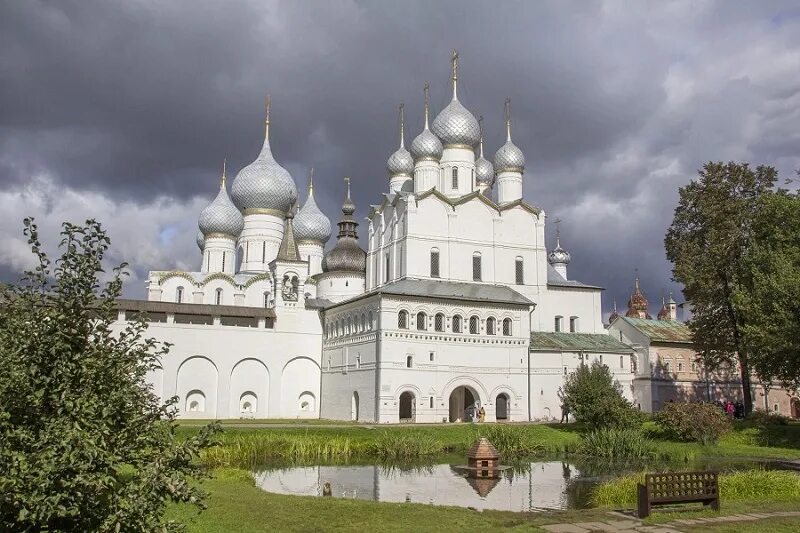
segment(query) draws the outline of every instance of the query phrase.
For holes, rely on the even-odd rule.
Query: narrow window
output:
[[[435,315],[435,331],[439,332],[443,332],[444,330],[445,322],[445,318],[443,314],[439,313]]]
[[[434,407],[434,397],[430,397],[429,400],[429,408],[433,409]]]
[[[217,288],[215,292],[215,303],[216,305],[220,305],[222,304],[222,300],[223,292],[221,288]]]
[[[599,362],[602,366],[603,362],[603,355],[600,355],[599,358]]]
[[[619,358],[619,363],[620,369],[624,369],[624,358],[625,357],[621,356]]]
[[[227,253],[225,252],[223,252],[222,259],[222,269],[221,269],[224,273],[225,269],[226,261],[226,257]]]
[[[269,306],[269,292],[264,292],[263,297],[263,306],[266,308],[270,307]]]
[[[266,259],[266,243],[264,240],[262,243],[262,263],[264,263]]]
[[[406,364],[407,368],[412,368],[413,361],[413,357],[409,355],[408,357],[407,355]]]
[[[452,167],[452,188],[454,189],[458,189],[458,168],[456,167]]]
[[[562,327],[562,323],[563,317],[561,316],[556,316],[554,322],[554,331],[557,332],[561,332]]]
[[[429,358],[430,362],[433,362],[435,357],[435,352],[431,351],[430,353],[429,351]]]
[[[355,362],[356,369],[359,369],[361,365],[361,358],[360,354],[357,354]]]
[[[631,356],[631,372],[635,374],[637,371],[637,362],[635,356]]]
[[[691,365],[691,372],[693,373],[697,373],[697,364],[696,362],[692,362]]]
[[[515,261],[515,281],[517,285],[524,285],[524,265],[523,258],[517,257]]]
[[[373,319],[373,312],[371,311],[369,311],[368,318],[368,329],[371,330],[372,330],[374,326]]]
[[[577,325],[578,321],[577,317],[570,317],[570,332],[574,333],[577,332]]]
[[[416,326],[417,330],[426,330],[427,328],[427,323],[426,325],[427,318],[425,313],[423,312],[419,312],[416,316]]]
[[[452,331],[455,333],[461,333],[462,331],[462,317],[458,315],[455,315],[452,320]]]
[[[353,318],[349,317],[347,319],[347,334],[351,334],[352,332],[352,319]]]
[[[486,331],[487,335],[495,335],[496,333],[496,319],[493,317],[489,317],[486,322]]]
[[[506,336],[511,336],[512,334],[512,320],[509,318],[507,318],[503,320],[503,335]]]
[[[236,261],[238,270],[242,270],[242,264],[244,260],[244,248],[240,245],[237,250],[237,256]]]
[[[390,277],[390,258],[388,253],[386,253],[385,256],[385,281],[389,283]]]
[[[481,254],[478,252],[474,252],[472,261],[473,279],[475,281],[481,281],[482,275]]]
[[[684,363],[682,359],[677,361],[677,371],[679,372],[683,372],[684,370]]]
[[[671,371],[671,363],[669,360],[665,360],[664,365],[664,369],[665,373],[669,374]]]
[[[408,312],[404,310],[401,310],[398,315],[398,328],[403,329],[408,329]]]
[[[568,368],[569,367],[565,366],[563,368],[563,374],[566,375],[568,374]]]
[[[183,296],[184,288],[180,285],[176,290],[176,303],[183,303]]]
[[[472,316],[469,320],[469,333],[472,334],[478,334],[479,330],[479,318],[476,316]]]
[[[362,313],[361,318],[361,330],[364,331],[366,330],[366,315]]]
[[[439,252],[438,248],[432,248],[430,254],[430,273],[431,277],[440,277],[440,271]]]

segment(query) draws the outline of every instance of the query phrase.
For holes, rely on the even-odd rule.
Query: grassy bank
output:
[[[800,474],[788,471],[770,471],[757,469],[738,472],[720,474],[719,480],[720,488],[720,497],[723,502],[759,501],[800,503]],[[637,498],[636,485],[644,481],[644,473],[621,477],[601,484],[594,491],[592,499],[594,505],[602,507],[631,507],[635,505]]]
[[[619,519],[608,514],[605,509],[595,509],[530,513],[517,513],[497,511],[476,512],[468,509],[409,503],[381,503],[359,500],[280,495],[265,492],[256,487],[251,476],[243,469],[215,469],[214,477],[204,483],[204,488],[209,492],[208,509],[202,512],[190,505],[170,505],[167,518],[185,523],[189,532],[208,533],[283,531],[433,531],[485,531],[501,529],[539,531],[538,526],[555,523],[604,521]],[[749,531],[797,531],[800,527],[800,520],[794,518],[701,527],[698,531]],[[723,499],[723,514],[775,511],[797,508],[797,502],[729,501]],[[645,522],[651,524],[664,523],[680,518],[691,518],[717,515],[708,511],[655,513]]]
[[[274,461],[331,461],[376,460],[403,461],[452,454],[463,455],[479,436],[487,436],[507,460],[547,455],[598,455],[582,440],[580,427],[575,425],[543,424],[510,425],[468,424],[393,426],[346,425],[335,427],[306,424],[290,427],[254,427],[229,423],[219,439],[221,445],[204,453],[202,461],[209,466],[231,466],[242,467]],[[772,428],[761,428],[739,425],[713,446],[667,441],[653,436],[644,443],[639,443],[637,456],[676,462],[710,458],[800,459],[800,424]],[[600,441],[594,447],[613,457],[622,451],[611,449]],[[186,425],[179,429],[186,435],[197,430],[197,426]]]

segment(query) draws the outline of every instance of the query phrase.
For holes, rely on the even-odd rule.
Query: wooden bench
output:
[[[638,484],[638,518],[644,518],[650,515],[651,510],[654,505],[663,505],[683,503],[702,503],[718,511],[720,507],[718,479],[718,472],[686,472],[645,474],[645,484]]]

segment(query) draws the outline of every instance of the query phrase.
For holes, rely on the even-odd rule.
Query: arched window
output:
[[[452,331],[455,333],[461,333],[462,331],[462,317],[459,315],[455,315],[452,320]]]
[[[373,317],[373,312],[371,311],[369,311],[368,318],[368,329],[371,330],[372,330],[374,326]]]
[[[201,412],[205,411],[205,396],[202,391],[198,390],[193,390],[187,393],[185,410],[188,412]]]
[[[416,329],[419,330],[426,330],[427,328],[427,317],[425,313],[423,312],[419,312],[416,316]]]
[[[244,250],[242,246],[239,246],[237,250],[237,270],[240,271],[242,270],[242,264],[245,258]]]
[[[479,318],[476,316],[472,316],[469,320],[469,333],[472,334],[478,334],[479,332]]]
[[[620,369],[624,369],[624,358],[621,354],[619,358],[619,363]]]
[[[180,286],[176,288],[176,298],[175,296],[176,303],[183,303],[183,301],[184,287]]]
[[[440,277],[440,257],[438,248],[432,248],[430,252],[430,277]]]
[[[454,189],[458,189],[459,185],[458,180],[458,168],[456,167],[452,167],[452,188]]]
[[[502,323],[503,333],[504,336],[511,336],[512,334],[512,320],[509,318],[505,318]]]
[[[413,356],[409,355],[408,355],[406,359],[406,367],[408,368],[412,368],[413,362]]]
[[[223,291],[221,288],[217,288],[215,292],[215,304],[218,305],[222,305]]]
[[[518,286],[524,284],[524,263],[522,257],[517,257],[515,261],[515,282]]]
[[[439,332],[443,332],[444,331],[445,323],[445,318],[444,314],[438,312],[435,316],[435,331]]]
[[[408,312],[404,310],[401,310],[398,314],[398,328],[403,329],[408,329]]]
[[[475,252],[472,259],[473,281],[482,281],[482,270],[481,255],[479,252]]]
[[[388,253],[386,253],[385,256],[385,281],[388,282],[390,281],[390,258]]]
[[[664,370],[664,372],[668,374],[671,373],[671,362],[669,359],[665,359],[663,364]]]
[[[489,317],[486,321],[486,333],[489,335],[495,335],[496,333],[496,319],[493,317]]]
[[[681,358],[680,357],[677,361],[677,372],[683,372],[684,370],[684,360]]]
[[[433,409],[434,407],[434,398],[432,395],[429,399],[429,408]]]
[[[366,315],[362,313],[361,318],[361,329],[362,331],[366,331]]]
[[[352,317],[348,317],[347,320],[347,333],[348,335],[352,333]]]

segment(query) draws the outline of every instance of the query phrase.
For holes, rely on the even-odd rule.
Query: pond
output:
[[[289,495],[322,496],[323,484],[330,483],[333,497],[357,499],[385,502],[408,502],[521,512],[563,509],[578,509],[590,507],[591,490],[599,483],[626,474],[641,471],[645,465],[628,462],[618,463],[583,462],[572,460],[549,460],[518,464],[506,470],[497,479],[475,479],[468,477],[464,471],[455,467],[458,462],[411,466],[365,465],[345,465],[287,466],[258,469],[254,474],[257,485],[265,491]],[[770,468],[770,464],[753,461],[727,461],[687,465],[658,465],[665,470],[714,469],[725,470],[764,467]]]

